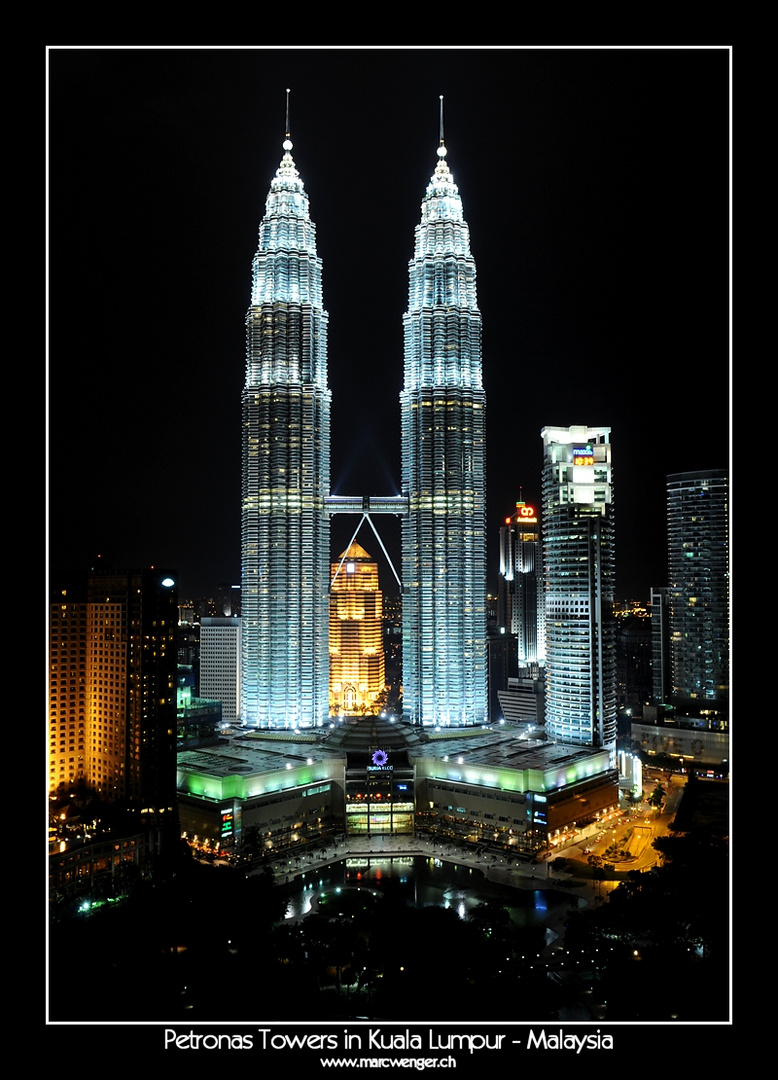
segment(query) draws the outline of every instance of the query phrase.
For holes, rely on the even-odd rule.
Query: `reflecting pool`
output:
[[[286,919],[300,918],[317,908],[319,898],[333,891],[361,887],[392,895],[415,907],[434,906],[454,908],[463,919],[480,903],[494,900],[505,907],[514,923],[521,928],[542,925],[555,909],[569,908],[571,900],[578,902],[564,891],[549,889],[522,889],[489,881],[481,870],[435,857],[365,855],[349,857],[304,873],[282,888],[287,901]]]

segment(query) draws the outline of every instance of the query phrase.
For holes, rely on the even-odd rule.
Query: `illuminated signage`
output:
[[[388,755],[386,751],[380,749],[374,751],[371,757],[372,764],[368,766],[368,772],[392,772],[392,767],[389,763]]]
[[[576,465],[594,465],[593,449],[591,445],[573,448],[573,463]]]
[[[533,507],[522,502],[516,503],[516,512],[513,518],[505,518],[505,524],[511,524],[514,520],[518,523],[533,523],[537,522],[536,510]]]

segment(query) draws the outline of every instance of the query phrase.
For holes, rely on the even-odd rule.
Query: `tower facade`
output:
[[[564,743],[614,749],[617,731],[616,704],[616,638],[613,611],[614,589],[614,522],[610,428],[575,426],[567,428],[547,427],[542,430],[544,454],[542,485],[542,529],[544,556],[546,624],[546,732],[548,737]]]
[[[545,664],[545,609],[542,585],[542,552],[539,522],[534,508],[521,501],[516,504],[515,513],[507,518],[500,530],[500,559],[498,589],[498,624],[507,633],[516,636],[519,665],[523,667]]]
[[[329,651],[330,655],[330,708],[333,713],[356,713],[369,711],[385,688],[385,666],[383,642],[383,619],[382,596],[379,586],[378,565],[358,543],[353,542],[331,569],[333,579],[330,597]]]
[[[408,506],[402,521],[403,632],[403,718],[415,724],[461,725],[485,722],[487,714],[485,486],[485,396],[482,384],[481,320],[476,293],[476,271],[461,199],[446,160],[446,149],[441,138],[437,165],[422,202],[420,224],[416,227],[414,253],[409,265],[409,299],[404,321],[404,386],[400,396],[402,439],[402,490]]]
[[[696,711],[725,708],[728,702],[729,669],[728,506],[728,470],[708,470],[668,475],[667,481],[669,588],[666,595],[669,610],[670,696],[675,703]]]
[[[241,715],[245,723],[263,727],[319,726],[328,718],[329,518],[325,505],[330,483],[330,392],[327,385],[327,316],[322,303],[321,270],[307,196],[291,154],[292,144],[287,135],[281,162],[270,187],[253,265],[251,300],[247,315],[246,377],[242,400],[242,638]]]
[[[130,571],[101,571],[88,576],[86,599],[71,603],[63,596],[50,605],[50,794],[64,797],[81,785],[99,794],[106,802],[126,801],[144,809],[172,812],[175,802],[175,781],[178,594],[174,573],[152,568]]]
[[[200,622],[199,679],[199,698],[221,702],[222,707],[222,719],[233,723],[241,718],[240,699],[241,646],[241,618],[226,617],[203,617]]]
[[[87,656],[89,639],[88,628],[88,609],[85,601],[75,602],[64,593],[50,604],[49,629],[49,795],[67,796],[79,786],[89,784],[89,764],[87,752],[87,742],[89,730],[89,702]]]

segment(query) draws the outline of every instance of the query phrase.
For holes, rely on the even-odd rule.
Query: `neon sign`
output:
[[[573,447],[573,464],[578,465],[594,465],[593,449],[591,445],[588,445],[583,447]]]
[[[516,503],[516,512],[514,516],[517,523],[519,522],[528,523],[533,523],[537,522],[536,510],[533,507],[522,502]],[[505,518],[505,525],[509,524],[515,519],[509,518]]]

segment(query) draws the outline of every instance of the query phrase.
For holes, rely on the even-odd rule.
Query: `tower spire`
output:
[[[289,149],[291,149],[290,115],[290,88],[286,88],[286,111],[285,134],[285,141],[284,148],[287,149],[286,142],[290,143]]]
[[[439,145],[445,152],[444,126],[443,103],[443,95],[440,95],[440,109],[439,132]]]

